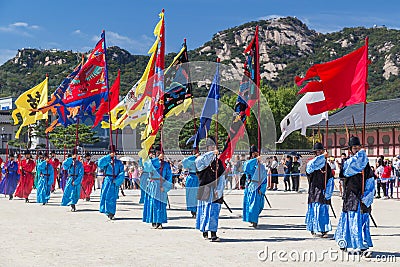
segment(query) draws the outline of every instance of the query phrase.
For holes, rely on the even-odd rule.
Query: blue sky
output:
[[[228,0],[224,1],[212,0],[171,0],[167,1],[159,0],[123,0],[119,1],[51,0],[22,1],[18,0],[0,0],[0,64],[13,57],[20,48],[37,48],[48,49],[55,48],[63,50],[86,51],[92,49],[99,37],[102,29],[106,30],[107,46],[117,45],[135,54],[145,54],[149,48],[154,39],[152,32],[155,25],[158,20],[158,13],[165,7],[166,35],[166,44],[167,52],[178,51],[182,42],[186,37],[189,49],[197,48],[210,39],[215,32],[251,21],[279,16],[295,16],[300,19],[312,29],[321,32],[330,32],[339,30],[343,27],[385,25],[390,28],[400,29],[400,3],[394,0],[382,1],[337,0],[333,1],[315,0],[262,0]]]

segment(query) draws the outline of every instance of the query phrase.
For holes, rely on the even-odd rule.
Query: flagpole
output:
[[[48,155],[49,153],[49,134],[47,130],[46,132],[46,149]],[[46,130],[48,127],[48,113],[47,111],[46,124]],[[46,73],[46,79],[48,79],[48,73]],[[48,81],[47,82],[48,84]]]
[[[192,97],[191,95],[192,101],[191,105],[192,107],[193,125],[194,132],[194,136],[196,135],[197,131],[197,122],[195,114],[195,110],[193,98],[193,91],[191,91]],[[188,82],[189,82],[187,86],[191,86],[190,73],[190,68],[188,65],[188,75],[189,79]],[[186,52],[184,53],[187,53],[187,49],[186,38],[184,38],[184,45],[186,49]],[[195,149],[197,154],[198,151],[198,146]]]
[[[367,36],[365,40],[366,52],[366,63],[367,61],[366,67],[366,71],[365,90],[365,100],[363,106],[363,122],[362,141],[362,145],[364,149],[365,147],[366,128],[366,107],[367,101],[366,97],[368,88],[369,87],[368,84],[368,38]],[[364,171],[362,171],[362,196],[364,193],[364,189],[365,175]]]
[[[326,123],[325,138],[325,151],[328,152],[328,137],[329,121],[330,120],[326,119]],[[327,182],[328,168],[328,158],[324,159],[326,160],[325,169],[325,179],[324,188],[326,189]]]
[[[109,136],[110,136],[109,140],[110,148],[110,152],[113,152],[112,150],[113,146],[113,140],[112,136],[113,132],[112,125],[111,113],[110,102],[110,93],[108,77],[108,70],[106,57],[107,57],[106,41],[105,34],[105,30],[102,31],[102,36],[104,39],[104,51],[105,69],[105,79],[107,90],[108,100],[107,98],[108,103],[108,107],[109,123]]]
[[[216,149],[218,152],[219,154],[218,143],[218,116],[219,110],[217,109],[215,124],[215,139]],[[216,156],[216,160],[215,177],[215,181],[217,187],[218,181],[218,168],[219,170],[218,161],[218,153]],[[217,72],[218,77],[217,78],[217,82],[220,83],[219,78],[219,68],[220,60],[217,56],[217,68],[218,74]],[[219,99],[215,99],[217,100],[217,105],[219,105],[218,100],[219,102]],[[218,85],[219,87],[219,84]]]
[[[255,67],[255,73],[256,77],[255,78],[256,82],[257,98],[257,121],[258,119],[257,128],[257,146],[260,158],[261,160],[261,142],[260,115],[260,78],[259,57],[259,50],[258,29],[258,25],[256,26],[255,37],[255,53],[254,57]],[[261,172],[260,163],[257,159],[258,169],[258,187],[260,186],[261,180]]]

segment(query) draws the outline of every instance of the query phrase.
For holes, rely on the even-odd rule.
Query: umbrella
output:
[[[136,160],[132,157],[126,156],[124,156],[120,158],[121,161],[132,162]]]

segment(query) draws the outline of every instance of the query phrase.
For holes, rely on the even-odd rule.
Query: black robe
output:
[[[203,201],[208,201],[210,197],[210,194],[215,190],[213,189],[217,187],[219,177],[223,174],[225,170],[221,160],[219,158],[218,161],[218,178],[217,180],[215,169],[216,171],[216,160],[214,159],[208,167],[203,170],[196,173],[199,179],[199,188],[198,190],[197,199]],[[215,196],[213,198],[213,202],[222,204],[223,200],[223,196],[217,200]]]
[[[315,203],[317,202],[323,204],[330,204],[330,200],[326,200],[324,195],[324,191],[326,187],[326,185],[328,181],[332,176],[332,172],[331,168],[328,163],[327,168],[324,167],[318,170],[316,170],[310,174],[307,173],[308,180],[309,184],[308,197],[308,204]],[[328,174],[326,178],[326,184],[325,181],[325,168]]]
[[[362,173],[357,174],[349,177],[344,178],[343,201],[343,212],[353,211],[357,211],[358,206],[361,202],[361,213],[371,213],[371,207],[366,207],[361,201],[362,195]],[[365,189],[366,180],[371,177],[374,177],[370,167],[369,162],[364,169],[364,176],[365,174],[364,183],[364,187]]]

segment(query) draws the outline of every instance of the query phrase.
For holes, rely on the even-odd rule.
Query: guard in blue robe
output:
[[[328,232],[332,230],[332,228],[329,216],[329,207],[331,204],[330,200],[332,196],[334,185],[334,180],[330,166],[326,164],[326,157],[324,154],[324,146],[318,142],[314,146],[314,152],[317,156],[308,162],[306,169],[309,184],[308,195],[308,208],[305,220],[307,227],[307,231],[310,231],[313,236],[316,236],[317,231],[321,233],[321,237],[326,238]]]
[[[44,205],[49,202],[50,197],[51,187],[53,183],[54,179],[54,170],[53,166],[49,163],[49,155],[45,154],[44,158],[45,160],[41,162],[37,168],[38,175],[37,190],[37,203],[41,203]]]
[[[14,156],[15,155],[11,154],[9,156],[9,160],[7,161],[3,167],[3,178],[1,182],[0,183],[0,194],[9,195],[9,200],[13,200],[13,195],[16,189],[20,177],[18,173],[18,163],[14,160]]]
[[[76,212],[76,205],[80,197],[81,183],[83,178],[84,172],[83,164],[77,158],[78,151],[75,148],[73,152],[71,158],[67,158],[62,164],[63,168],[68,172],[68,178],[66,186],[64,190],[61,206],[71,206],[71,211]]]
[[[186,182],[185,186],[186,190],[186,200],[187,210],[191,212],[192,216],[192,217],[196,217],[197,205],[197,197],[199,182],[199,180],[196,174],[196,168],[195,161],[196,157],[197,156],[193,155],[192,156],[185,158],[182,160],[182,164],[183,168],[187,169],[189,172],[188,176],[186,178]]]
[[[98,167],[104,171],[104,177],[103,184],[101,190],[100,203],[100,207],[99,211],[106,214],[109,219],[113,220],[116,213],[116,204],[118,197],[119,189],[125,178],[124,173],[124,165],[120,160],[116,158],[114,150],[116,149],[112,149],[110,154],[102,157],[98,161]]]
[[[199,187],[197,196],[198,202],[196,218],[196,229],[201,231],[204,239],[208,239],[208,232],[211,232],[211,241],[216,242],[221,241],[217,235],[219,215],[222,202],[223,204],[223,192],[225,185],[225,179],[223,175],[225,170],[221,160],[217,158],[218,150],[216,150],[215,142],[210,137],[206,142],[208,152],[197,157],[195,161],[197,171],[197,175],[199,179]],[[216,167],[218,161],[218,169]]]
[[[246,175],[246,183],[244,192],[243,205],[243,221],[250,222],[252,227],[257,228],[258,223],[259,215],[262,211],[264,207],[264,197],[266,189],[267,181],[267,172],[264,165],[260,161],[258,158],[259,155],[256,147],[252,146],[250,151],[251,159],[245,162],[243,166],[243,170]]]
[[[373,246],[370,231],[370,225],[369,218],[374,197],[375,189],[374,179],[365,150],[361,148],[360,140],[354,136],[349,139],[349,149],[352,156],[344,162],[343,168],[344,182],[343,203],[343,207],[336,231],[335,236],[335,240],[342,250],[346,250],[349,248],[366,253],[367,249]],[[362,184],[364,175],[364,189]]]
[[[145,196],[144,204],[143,209],[143,222],[151,223],[154,228],[159,229],[163,228],[162,224],[167,222],[167,213],[166,206],[167,208],[168,197],[167,193],[173,187],[172,180],[172,173],[170,164],[164,160],[164,154],[160,152],[160,147],[155,151],[156,157],[148,160],[144,162],[144,171],[149,173],[147,188]]]

